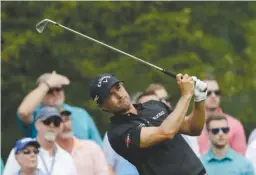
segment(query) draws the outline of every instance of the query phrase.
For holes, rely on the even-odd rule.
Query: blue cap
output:
[[[40,146],[40,144],[34,139],[29,137],[25,137],[21,139],[16,141],[15,147],[14,148],[15,154],[20,151],[27,147],[27,146],[32,145],[36,147],[37,148],[41,147]]]
[[[38,119],[45,120],[51,117],[59,117],[61,118],[60,112],[56,109],[58,108],[48,106],[44,106],[46,107],[42,107],[37,113],[36,116],[36,120]]]
[[[120,80],[119,80],[111,74],[107,73],[104,73],[97,76],[91,81],[90,90],[90,95],[91,97],[96,103],[101,104],[109,94],[110,90],[116,83],[121,82]]]

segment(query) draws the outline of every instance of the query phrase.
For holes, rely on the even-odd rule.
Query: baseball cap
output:
[[[60,112],[58,111],[56,107],[45,106],[43,107],[42,107],[39,111],[36,116],[36,120],[38,119],[45,120],[51,117],[57,117],[61,118]]]
[[[103,102],[103,101],[109,94],[111,88],[117,83],[121,82],[123,82],[119,80],[111,74],[109,73],[98,74],[91,82],[90,89],[90,95],[93,100],[98,104],[104,103]]]
[[[26,147],[30,145],[32,145],[36,147],[37,149],[38,147],[39,149],[40,145],[35,139],[28,137],[24,137],[24,138],[17,140],[15,145],[14,148],[15,154],[20,151],[24,149]]]

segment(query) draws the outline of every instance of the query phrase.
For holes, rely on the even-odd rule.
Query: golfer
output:
[[[135,165],[140,175],[205,175],[206,172],[201,162],[180,134],[185,134],[195,136],[200,135],[204,125],[205,117],[205,106],[204,102],[208,91],[200,89],[206,89],[206,84],[195,77],[191,77],[187,75],[178,74],[176,77],[177,83],[181,91],[181,97],[172,112],[164,103],[157,101],[149,101],[143,104],[132,104],[129,96],[122,82],[112,75],[107,73],[96,76],[92,81],[90,87],[90,95],[102,110],[112,113],[114,114],[110,119],[111,123],[108,133],[109,142],[115,151],[134,165]],[[192,113],[186,116],[193,95],[195,102]]]

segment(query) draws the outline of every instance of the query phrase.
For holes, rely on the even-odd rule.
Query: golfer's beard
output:
[[[119,114],[123,114],[127,113],[130,109],[131,105],[126,105],[128,106],[122,106],[124,107],[120,109],[114,112],[114,113]]]
[[[71,131],[67,132],[61,134],[61,138],[65,138],[63,139],[68,138],[74,137],[73,136],[73,132]]]
[[[48,141],[55,141],[56,139],[57,133],[55,132],[49,131],[44,134],[44,138]]]

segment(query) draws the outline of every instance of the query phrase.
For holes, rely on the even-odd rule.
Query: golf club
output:
[[[171,77],[176,78],[176,74],[172,73],[167,71],[162,68],[148,62],[138,58],[125,52],[120,50],[116,48],[106,44],[102,42],[88,36],[62,25],[61,24],[49,19],[45,19],[36,24],[36,30],[40,33],[42,33],[46,27],[48,23],[51,23],[55,25],[63,28],[69,31],[79,35],[90,40],[102,45],[111,49],[117,52],[121,53],[134,59],[142,63],[152,67],[162,72]]]

